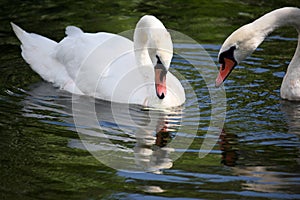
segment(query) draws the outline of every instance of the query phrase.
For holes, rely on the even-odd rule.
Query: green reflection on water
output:
[[[195,1],[169,1],[165,0],[147,1],[97,1],[91,0],[79,2],[69,1],[5,1],[1,0],[0,5],[1,10],[0,15],[0,84],[1,172],[1,194],[4,199],[48,198],[75,199],[99,198],[104,197],[109,198],[112,193],[122,192],[133,193],[144,193],[137,189],[138,185],[157,184],[169,189],[165,196],[181,196],[198,198],[199,194],[193,186],[182,188],[181,184],[126,179],[117,175],[115,171],[103,166],[86,151],[69,148],[67,144],[70,138],[77,138],[76,133],[68,130],[64,127],[43,123],[37,118],[23,117],[21,100],[26,97],[17,88],[28,89],[31,84],[42,80],[25,63],[20,56],[19,43],[11,31],[9,22],[12,21],[18,24],[26,30],[44,35],[55,40],[60,40],[64,35],[64,28],[68,25],[76,25],[87,31],[92,32],[104,31],[117,33],[134,28],[139,17],[145,14],[153,14],[163,21],[167,28],[176,30],[188,35],[201,43],[220,44],[236,28],[251,21],[266,12],[284,6],[300,6],[298,0],[290,1],[285,0],[267,1],[256,0],[240,1]],[[276,47],[282,42],[271,42],[263,46],[264,51],[254,53],[257,57],[264,56],[263,65],[267,66],[275,58],[282,63],[288,60],[293,53],[296,45],[294,41],[285,42],[286,48],[280,49],[279,53]],[[202,173],[212,173],[212,171],[199,166],[196,153],[185,155],[173,165],[176,169]],[[268,80],[268,71],[259,75],[250,73],[248,69],[242,69],[232,73],[231,78],[235,82],[240,81],[240,85],[252,83],[257,79]],[[229,103],[229,110],[249,105],[263,93],[265,89],[260,87],[255,94],[250,94],[248,99],[243,99],[236,106],[236,101]],[[202,165],[216,165],[216,173],[229,173],[220,170],[220,154],[215,154],[202,161]],[[277,90],[281,77],[267,82],[266,89]],[[236,123],[225,125],[234,132],[240,133],[245,127]],[[203,187],[208,189],[229,187],[226,182],[221,185],[208,184]],[[294,30],[290,29],[278,30],[278,33],[294,37]],[[244,150],[250,149],[252,158],[256,155],[255,146],[246,146]],[[193,143],[192,149],[199,149],[200,139]],[[203,194],[202,197],[215,198],[220,197],[213,194]],[[229,99],[240,92],[238,90],[228,94]],[[240,185],[236,182],[231,182],[232,187],[240,188]],[[192,83],[196,90],[203,86]],[[8,90],[20,95],[8,95]],[[259,112],[260,106],[255,106],[254,112]],[[278,99],[274,98],[269,104],[276,103]],[[248,77],[241,80],[235,76]],[[191,74],[190,79],[198,78]],[[274,155],[274,160],[278,159],[278,155]],[[245,68],[252,65],[244,64]],[[285,66],[279,66],[279,71]],[[237,197],[227,195],[228,198]],[[278,118],[273,121],[278,123]],[[267,54],[272,55],[268,59]],[[283,127],[285,122],[281,122]],[[274,92],[275,96],[279,94]],[[181,188],[177,190],[173,188]]]

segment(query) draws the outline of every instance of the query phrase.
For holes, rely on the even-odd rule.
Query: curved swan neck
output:
[[[160,56],[161,61],[166,68],[168,68],[170,64],[173,52],[173,48],[171,38],[168,32],[162,22],[155,17],[148,15],[144,15],[139,21],[136,26],[134,33],[134,48],[136,60],[139,66],[152,66],[156,65],[157,61],[157,56]]]
[[[221,64],[220,72],[216,81],[216,85],[221,84],[226,78],[232,70],[234,66],[242,61],[254,51],[274,29],[278,28],[282,26],[291,26],[295,27],[298,32],[298,45],[294,55],[288,67],[287,72],[283,80],[281,91],[281,97],[287,99],[296,99],[300,100],[300,49],[300,8],[286,7],[284,8],[278,9],[264,15],[251,23],[248,24],[241,27],[232,33],[224,42],[219,52],[219,61]],[[235,62],[235,65],[230,64]],[[227,62],[224,61],[226,57]]]
[[[158,19],[157,19],[153,16],[146,15],[141,18],[137,24],[134,33],[134,47],[136,58],[138,64],[144,66],[148,65],[152,65],[154,62],[153,58],[149,55],[153,54],[154,48],[156,47],[153,41],[151,33],[153,32],[153,29],[165,28]]]
[[[265,15],[253,22],[254,25],[264,31],[265,34],[268,34],[273,31],[273,30],[282,26],[291,26],[295,27],[298,33],[298,41],[297,48],[293,57],[290,63],[289,68],[291,68],[290,66],[296,67],[300,67],[300,39],[299,41],[300,35],[300,8],[286,7],[284,8],[278,9],[269,13]]]
[[[282,26],[294,26],[300,34],[300,9],[289,7],[285,8],[278,9],[264,15],[251,23],[248,24],[241,27],[234,32],[226,39],[221,48],[219,54],[228,50],[233,46],[237,49],[234,53],[234,57],[237,63],[239,63],[252,53],[264,40],[273,30]]]
[[[286,7],[284,8],[278,9],[266,14],[253,22],[250,24],[253,28],[262,33],[266,36],[277,28],[284,26],[290,25],[295,27],[299,33],[300,31],[300,9],[291,7]]]
[[[298,33],[298,41],[297,48],[291,61],[290,62],[285,76],[284,76],[280,91],[280,94],[283,99],[296,100],[300,100],[300,96],[299,83],[298,85],[300,74],[300,17],[300,9],[296,8],[287,7],[285,8],[279,9],[269,13],[263,16],[252,23],[252,26],[257,28],[266,36],[273,31],[273,30],[282,26],[291,26],[295,27]]]

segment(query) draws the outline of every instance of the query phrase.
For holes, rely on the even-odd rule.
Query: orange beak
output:
[[[219,73],[215,83],[216,87],[219,87],[225,80],[229,75],[233,69],[236,65],[236,62],[230,59],[226,58],[224,58],[224,64],[221,64]]]
[[[166,95],[167,90],[166,87],[166,71],[165,69],[160,67],[156,67],[155,70],[155,85],[156,93],[159,99],[163,99]]]

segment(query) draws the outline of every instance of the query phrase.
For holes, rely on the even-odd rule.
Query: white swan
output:
[[[228,76],[235,66],[238,64],[253,52],[264,39],[270,33],[275,29],[279,27],[287,25],[294,26],[298,33],[298,38],[300,37],[300,9],[291,7],[286,7],[284,8],[278,9],[264,15],[253,22],[249,24],[245,25],[241,27],[235,31],[226,39],[221,48],[219,52],[219,62],[221,65],[219,74],[216,80],[216,86],[220,86],[223,82]],[[298,39],[298,45],[295,53],[289,65],[281,86],[280,94],[283,99],[294,100],[300,100],[300,40]]]
[[[93,34],[89,33],[85,33],[79,28],[72,26],[66,28],[66,36],[62,41],[58,43],[42,36],[32,33],[27,33],[15,24],[11,23],[13,30],[21,42],[22,55],[25,60],[31,67],[35,71],[45,80],[52,83],[62,89],[76,94],[87,95],[114,102],[122,103],[137,104],[149,107],[172,107],[182,105],[185,100],[185,95],[184,90],[179,80],[168,71],[171,61],[173,53],[173,47],[170,35],[164,26],[158,19],[153,16],[146,15],[141,18],[137,24],[134,34],[134,42],[124,37],[114,34],[102,32]]]

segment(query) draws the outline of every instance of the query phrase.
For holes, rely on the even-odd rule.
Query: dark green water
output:
[[[169,123],[169,130],[146,130],[154,134],[155,144],[146,145],[134,136],[138,132],[136,128],[125,121],[122,125],[111,123],[111,111],[109,102],[96,101],[98,118],[104,132],[119,149],[115,154],[121,154],[126,151],[151,151],[150,157],[159,169],[154,172],[142,173],[126,172],[110,168],[97,160],[81,143],[80,137],[75,128],[72,113],[72,96],[43,81],[23,60],[20,54],[19,42],[12,32],[9,22],[13,21],[29,32],[35,32],[58,41],[64,37],[64,28],[69,25],[76,25],[88,32],[103,31],[117,33],[134,28],[140,16],[151,13],[161,19],[167,28],[186,34],[202,45],[216,63],[218,51],[223,41],[233,30],[271,10],[284,6],[300,6],[298,1],[141,1],[89,1],[79,2],[63,1],[0,1],[0,152],[0,199],[171,199],[300,199],[300,103],[283,101],[278,97],[282,78],[296,47],[297,33],[293,28],[283,28],[274,32],[251,57],[239,65],[226,82],[227,110],[225,124],[219,141],[205,158],[199,159],[198,153],[209,125],[211,103],[209,94],[202,76],[194,71],[193,67],[178,55],[174,56],[172,67],[181,73],[197,95],[198,99],[193,99],[191,93],[187,90],[187,102],[182,115],[188,125],[177,132],[180,117],[177,112],[166,116],[154,111],[155,120]],[[161,147],[173,140],[190,138],[193,131],[197,133],[188,149],[175,148],[171,151]],[[147,123],[149,111],[140,111],[140,108],[133,106],[131,116],[139,124]],[[190,44],[176,43],[175,48],[184,47],[186,53],[192,60],[199,61],[199,56]],[[109,148],[94,141],[88,145],[103,153]],[[125,119],[121,106],[117,115],[121,119]],[[184,153],[177,159],[172,160],[174,153]],[[200,121],[198,117],[198,107],[200,111]],[[86,102],[79,99],[80,105]],[[99,130],[93,130],[94,135]]]

